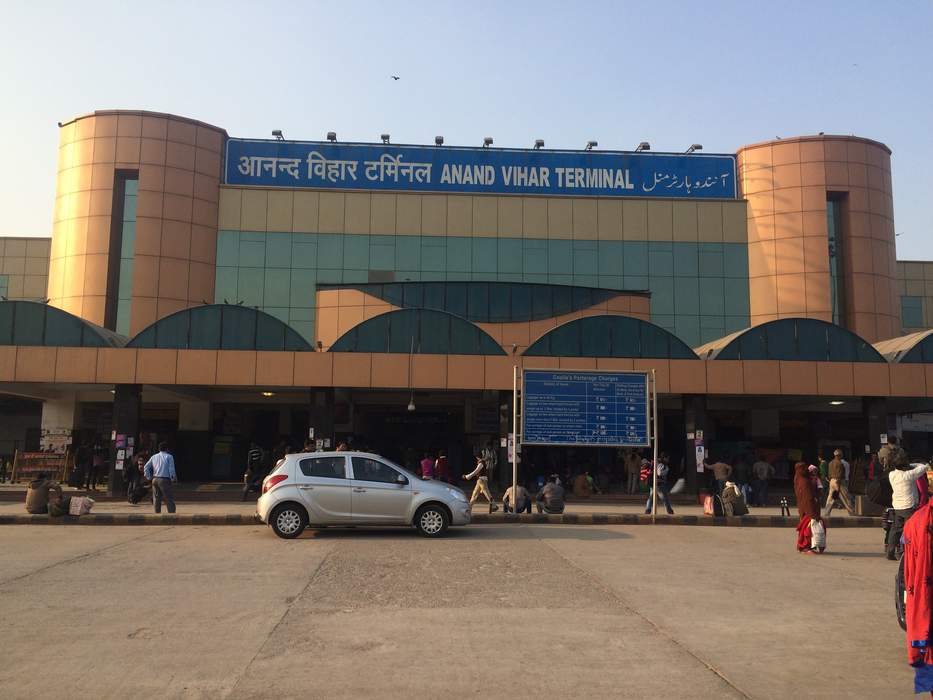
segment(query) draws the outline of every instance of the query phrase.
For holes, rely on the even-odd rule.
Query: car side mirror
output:
[[[407,485],[410,481],[404,475],[400,474],[398,474],[396,478],[396,483],[401,486]]]

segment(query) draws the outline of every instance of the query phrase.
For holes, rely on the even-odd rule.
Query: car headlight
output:
[[[454,499],[465,502],[468,500],[464,493],[457,489],[451,488],[446,489]]]

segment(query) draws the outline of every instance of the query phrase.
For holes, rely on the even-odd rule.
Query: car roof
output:
[[[358,451],[335,451],[296,452],[288,456],[297,457],[323,457],[346,456],[361,456],[385,459],[385,458],[378,454]]]

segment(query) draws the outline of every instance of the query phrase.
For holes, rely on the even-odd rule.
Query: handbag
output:
[[[811,549],[817,549],[821,551],[825,549],[826,545],[826,530],[824,524],[818,520],[811,520],[810,526],[811,534]]]

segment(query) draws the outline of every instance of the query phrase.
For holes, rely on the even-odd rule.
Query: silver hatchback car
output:
[[[424,536],[435,537],[442,535],[450,525],[465,525],[471,522],[471,507],[464,492],[441,481],[423,480],[381,456],[359,452],[316,452],[287,455],[284,462],[263,480],[261,495],[257,502],[257,515],[280,537],[288,539],[297,537],[307,526],[376,525],[412,525]]]

